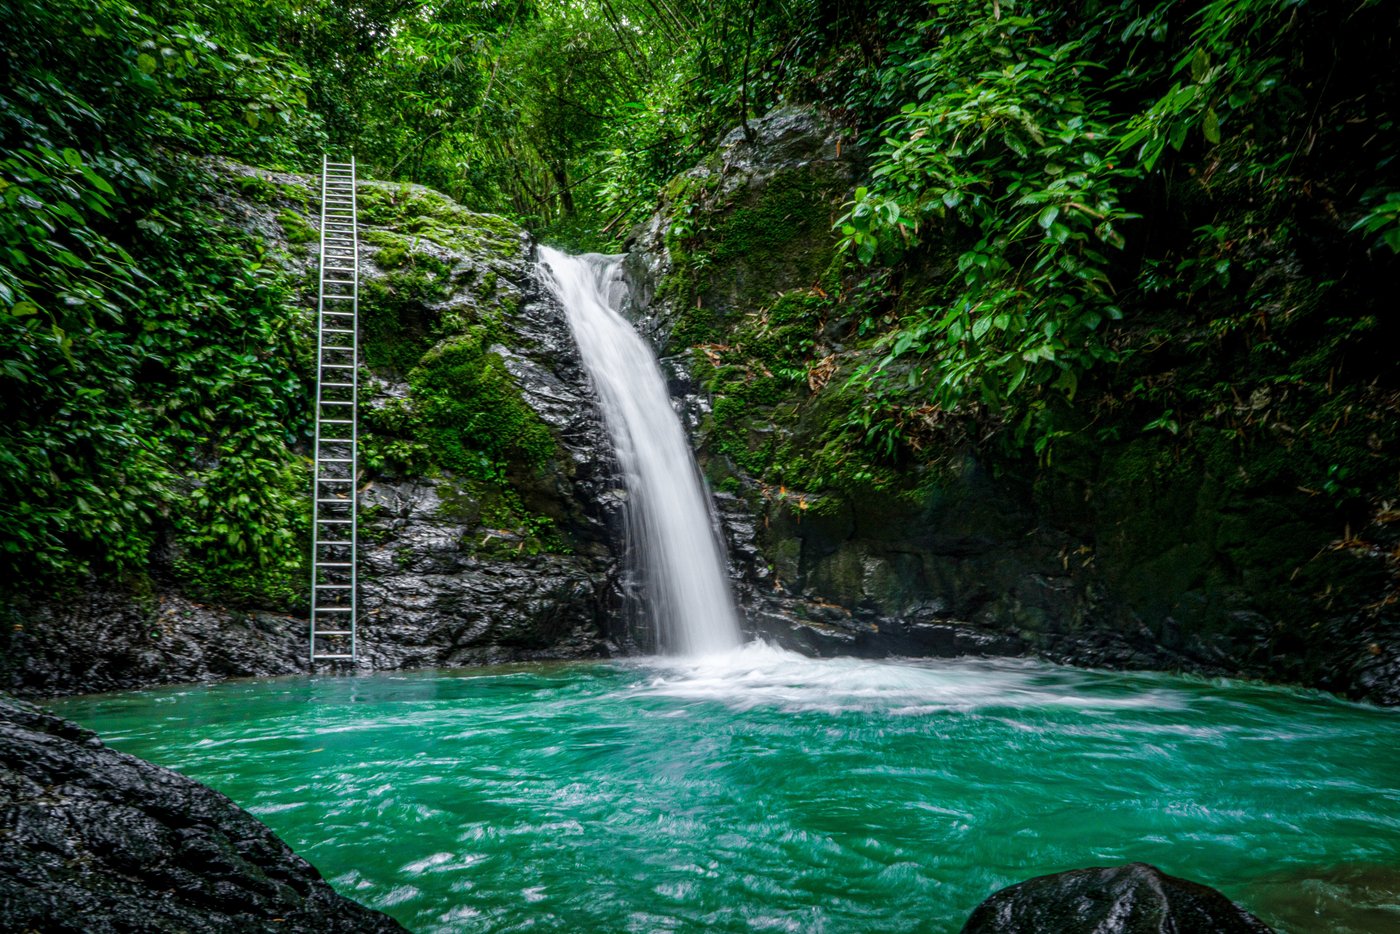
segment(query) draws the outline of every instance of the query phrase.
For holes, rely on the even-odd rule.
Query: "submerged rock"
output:
[[[337,894],[314,868],[290,850],[272,831],[223,795],[171,771],[106,747],[91,731],[0,694],[0,931],[246,932],[391,932],[404,930],[397,922]]]
[[[1167,874],[1143,862],[1117,867],[1093,867],[1037,877],[996,892],[975,909],[962,930],[962,934],[1169,934],[1271,934],[1271,928],[1212,888]]]

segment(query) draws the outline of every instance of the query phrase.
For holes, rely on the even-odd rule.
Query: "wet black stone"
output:
[[[1146,863],[1134,863],[1123,866],[1086,868],[1037,877],[998,891],[974,909],[961,934],[1271,934],[1271,928],[1212,888],[1167,874]]]
[[[395,921],[337,894],[312,866],[292,852],[272,831],[223,795],[171,771],[106,747],[88,730],[0,694],[0,930],[19,932],[389,932],[405,930]]]

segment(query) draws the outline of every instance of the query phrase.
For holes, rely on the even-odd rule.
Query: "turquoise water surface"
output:
[[[98,731],[116,748],[162,763],[221,790],[265,821],[347,895],[392,914],[413,931],[637,931],[956,932],[972,908],[995,889],[1031,876],[1081,866],[1141,860],[1218,887],[1286,932],[1400,932],[1400,715],[1309,692],[1169,676],[1091,672],[1016,660],[891,661],[813,660],[756,645],[704,660],[647,659],[336,678],[277,679],[99,695],[53,703],[53,709]]]

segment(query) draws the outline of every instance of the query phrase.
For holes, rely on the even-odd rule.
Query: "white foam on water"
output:
[[[635,695],[665,697],[688,701],[717,701],[737,710],[765,706],[794,711],[882,711],[896,715],[921,715],[990,707],[1008,708],[1071,707],[1082,710],[1157,709],[1184,707],[1187,698],[1172,690],[1151,690],[1122,697],[1078,690],[1077,680],[1094,676],[1026,660],[1006,659],[869,660],[848,657],[811,658],[758,641],[731,650],[687,658],[652,657],[629,662],[652,672],[651,678],[631,690]]]

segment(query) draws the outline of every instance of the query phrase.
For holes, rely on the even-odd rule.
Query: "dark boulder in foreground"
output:
[[[402,932],[396,921],[336,894],[319,873],[262,824],[223,795],[171,771],[105,747],[92,732],[0,694],[0,930],[60,932],[249,932]]]
[[[1117,867],[1093,867],[1037,877],[996,892],[975,909],[962,930],[962,934],[1193,934],[1272,934],[1272,929],[1217,891],[1206,886],[1166,874],[1148,864],[1134,863]]]

